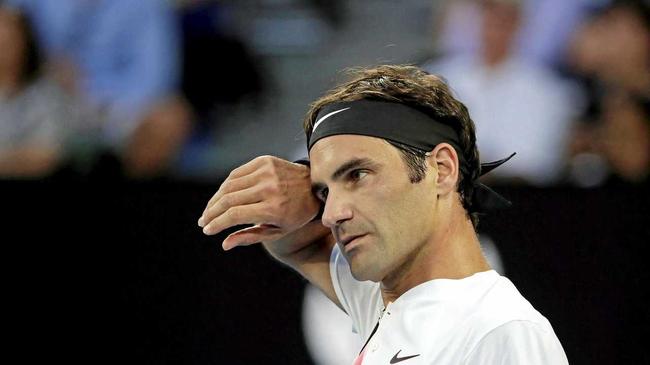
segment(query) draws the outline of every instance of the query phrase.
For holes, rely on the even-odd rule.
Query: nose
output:
[[[322,220],[323,225],[331,229],[347,220],[351,219],[353,215],[351,207],[346,199],[336,198],[331,191],[328,195],[323,213],[321,220]]]

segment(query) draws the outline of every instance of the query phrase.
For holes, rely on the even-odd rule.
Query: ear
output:
[[[441,195],[447,194],[456,191],[459,174],[459,161],[457,153],[451,145],[447,143],[440,143],[431,151],[427,153],[427,161],[430,167],[436,167],[437,173],[436,183],[438,194]]]

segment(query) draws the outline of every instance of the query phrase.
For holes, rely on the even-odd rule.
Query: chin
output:
[[[367,250],[368,246],[360,245],[362,246],[356,247],[350,252],[344,254],[348,263],[349,263],[352,276],[359,281],[366,281],[381,282],[384,277],[384,270],[382,270],[381,260],[376,257],[376,252]]]
[[[360,265],[355,265],[351,264],[350,266],[352,275],[356,280],[361,281],[366,281],[381,282],[382,278],[377,271],[371,268],[367,267],[360,267]]]

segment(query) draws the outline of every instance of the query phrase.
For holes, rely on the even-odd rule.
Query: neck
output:
[[[446,216],[442,215],[434,230],[435,234],[418,250],[405,260],[405,264],[383,280],[381,286],[384,303],[392,302],[411,288],[428,281],[436,279],[462,279],[479,272],[491,270],[481,250],[477,236],[471,221],[467,217],[463,208],[456,204],[453,213]]]

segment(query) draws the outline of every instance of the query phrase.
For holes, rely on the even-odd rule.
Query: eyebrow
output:
[[[331,180],[335,181],[340,179],[344,175],[351,170],[361,167],[373,167],[377,165],[376,163],[367,158],[356,158],[346,162],[339,167],[331,176]],[[322,183],[312,183],[312,191],[316,194],[326,188],[326,185]]]
[[[338,168],[331,176],[331,180],[335,181],[339,179],[349,171],[361,167],[367,167],[375,165],[370,159],[366,158],[355,158],[345,163]]]

